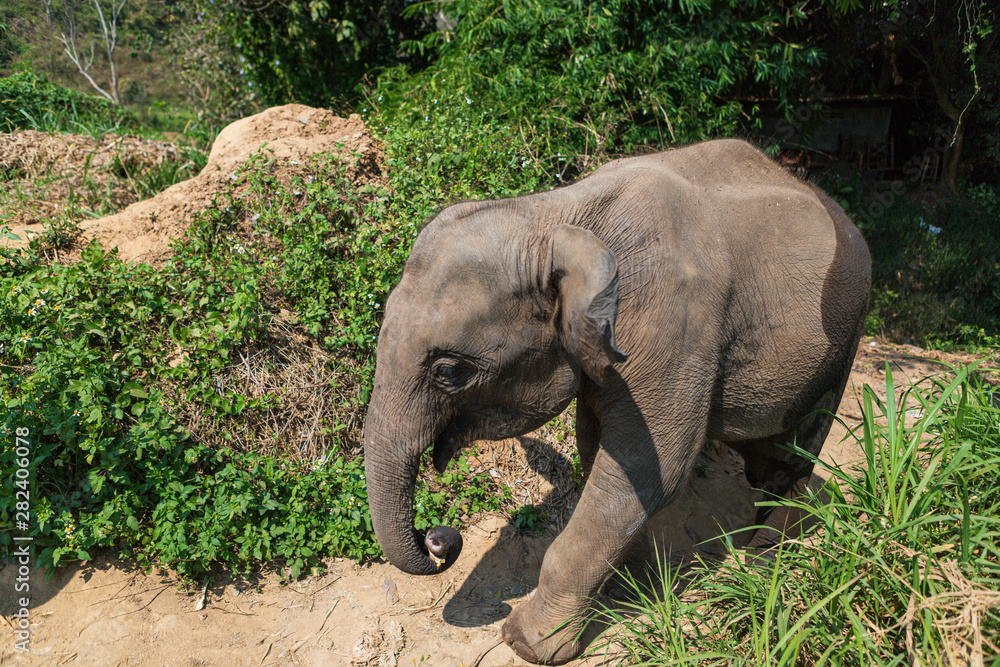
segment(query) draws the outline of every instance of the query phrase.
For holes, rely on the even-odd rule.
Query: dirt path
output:
[[[505,644],[498,644],[500,626],[512,607],[534,590],[542,557],[556,530],[533,534],[517,531],[503,517],[486,516],[464,530],[465,548],[459,562],[439,578],[413,578],[382,562],[360,566],[342,559],[329,560],[327,573],[282,586],[275,573],[241,580],[219,575],[205,590],[182,588],[170,574],[145,574],[132,564],[106,558],[90,565],[73,567],[49,582],[36,572],[31,581],[31,654],[16,652],[10,628],[1,627],[0,665],[232,665],[260,667],[264,665],[469,666],[484,652],[481,667],[524,665]],[[683,497],[652,520],[651,539],[671,549],[675,557],[699,551],[715,556],[725,551],[715,535],[750,524],[756,496],[744,480],[740,457],[723,447],[713,447],[704,456]],[[867,382],[884,398],[884,364],[890,361],[898,387],[943,371],[935,359],[959,364],[972,358],[924,352],[916,348],[868,342],[863,343],[850,381],[855,393],[846,395],[839,413],[848,428],[858,424],[860,387]],[[823,458],[844,464],[858,459],[859,451],[843,440],[847,429],[838,423],[826,443]],[[8,619],[13,610],[13,566],[0,571],[0,610]],[[525,451],[509,442],[490,445],[507,453]],[[604,661],[593,658],[573,664],[598,665]]]

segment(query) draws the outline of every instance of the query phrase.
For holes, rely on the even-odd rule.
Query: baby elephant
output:
[[[407,573],[435,575],[454,563],[462,546],[457,530],[435,526],[424,536],[414,529],[414,485],[421,453],[433,445],[433,463],[441,471],[459,449],[478,439],[498,440],[527,434],[561,413],[576,398],[578,448],[587,481],[571,521],[546,552],[536,592],[513,611],[503,627],[503,638],[526,661],[560,665],[582,652],[578,634],[590,600],[653,515],[680,490],[707,438],[726,442],[745,457],[747,479],[773,499],[801,496],[813,466],[782,446],[792,442],[817,455],[843,393],[862,331],[870,287],[870,256],[864,240],[840,207],[821,191],[790,176],[745,141],[719,140],[657,154],[612,161],[572,186],[507,200],[457,204],[440,212],[419,235],[398,285],[389,297],[377,349],[377,369],[363,440],[374,533],[390,562]],[[777,543],[796,519],[780,509],[760,514],[750,549],[761,551]]]

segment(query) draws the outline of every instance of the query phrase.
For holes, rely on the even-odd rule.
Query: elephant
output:
[[[866,242],[840,206],[819,189],[788,174],[747,141],[724,139],[608,162],[578,182],[544,192],[500,200],[456,203],[442,210],[419,232],[397,285],[388,296],[376,349],[376,367],[363,438],[372,527],[389,563],[408,573],[432,575],[455,563],[463,543],[456,529],[436,525],[424,535],[414,528],[413,496],[421,455],[432,446],[432,463],[440,471],[461,448],[477,440],[500,440],[525,435],[562,413],[575,398],[577,447],[585,478],[581,496],[569,521],[545,553],[536,590],[510,613],[502,628],[503,639],[527,662],[562,665],[582,652],[580,632],[595,594],[644,532],[646,521],[681,490],[706,442],[724,442],[743,455],[747,479],[771,500],[803,497],[814,459],[794,452],[789,443],[818,455],[843,394],[863,330],[871,282],[871,260]],[[797,512],[771,503],[760,509],[748,553],[764,554],[797,528]]]

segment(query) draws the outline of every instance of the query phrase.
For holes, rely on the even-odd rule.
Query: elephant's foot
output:
[[[538,614],[534,603],[537,598],[533,598],[514,609],[504,624],[502,630],[503,639],[522,659],[536,664],[555,665],[563,664],[577,657],[583,651],[583,646],[579,639],[581,632],[581,624],[578,617],[554,626]]]
[[[745,549],[745,562],[748,567],[772,567],[777,557],[784,537],[780,532],[766,526],[757,530],[752,539]]]

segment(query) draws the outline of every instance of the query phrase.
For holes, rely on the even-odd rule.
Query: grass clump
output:
[[[630,664],[808,665],[981,664],[984,657],[1000,655],[1000,426],[995,390],[978,383],[966,368],[957,371],[954,380],[910,389],[897,396],[887,368],[887,399],[882,403],[867,386],[863,398],[864,423],[854,435],[865,456],[856,470],[827,467],[831,479],[824,488],[831,500],[803,504],[815,524],[802,540],[786,542],[770,566],[743,566],[738,554],[719,565],[697,569],[681,593],[679,575],[664,572],[653,589],[632,580],[637,600],[605,614],[611,621],[624,623],[621,635],[614,637]]]

